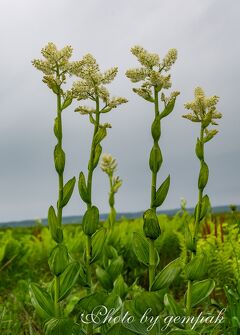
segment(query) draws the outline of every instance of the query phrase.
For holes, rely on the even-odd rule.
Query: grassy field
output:
[[[41,334],[41,325],[42,321],[36,314],[30,300],[29,291],[29,282],[35,282],[50,287],[52,278],[47,262],[50,251],[54,245],[47,227],[43,227],[39,223],[31,228],[0,229],[0,334],[5,335]],[[208,334],[238,334],[240,328],[238,311],[240,310],[239,273],[240,248],[239,241],[239,220],[237,214],[233,213],[210,215],[204,220],[201,226],[199,245],[201,252],[205,254],[209,263],[208,272],[205,276],[215,279],[216,287],[210,297],[193,312],[205,311],[207,313],[216,313],[223,308],[227,308],[225,315],[224,323],[220,324],[217,328],[208,329]],[[127,220],[123,219],[116,224],[107,246],[102,253],[94,268],[93,280],[95,292],[109,293],[115,290],[123,300],[137,299],[147,287],[148,276],[146,267],[138,261],[133,249],[132,236],[134,232],[142,233],[142,219]],[[192,219],[188,213],[178,213],[173,218],[163,215],[159,217],[162,233],[155,243],[160,256],[158,271],[177,257],[185,258],[184,229],[184,221]],[[77,261],[82,262],[84,250],[84,235],[80,225],[65,225],[64,230],[65,240],[71,257]],[[87,294],[84,285],[84,275],[81,273],[71,293],[65,301],[65,312],[71,318],[78,322],[81,309],[79,302]],[[115,270],[116,278],[112,278],[112,283],[107,283],[99,274],[99,268],[107,270],[106,262],[117,257],[122,260],[120,268]],[[180,304],[186,288],[183,270],[170,287],[170,291]],[[163,315],[167,312],[163,307],[159,314]],[[159,306],[163,305],[159,294]],[[106,222],[101,224],[106,227]]]

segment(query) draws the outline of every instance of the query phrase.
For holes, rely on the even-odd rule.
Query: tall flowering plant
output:
[[[31,300],[38,313],[46,320],[45,327],[45,333],[50,335],[54,331],[60,330],[66,334],[72,334],[71,330],[74,322],[64,317],[64,311],[61,303],[70,292],[78,277],[79,271],[79,264],[71,259],[67,248],[64,242],[64,235],[62,221],[63,208],[67,205],[72,195],[76,181],[75,176],[65,183],[64,181],[65,157],[65,153],[63,149],[63,140],[62,113],[67,107],[71,105],[73,98],[73,90],[64,90],[64,85],[68,77],[71,73],[71,65],[70,58],[72,55],[72,50],[71,46],[67,46],[62,49],[58,50],[55,44],[49,43],[42,50],[43,59],[36,59],[32,62],[35,68],[44,73],[43,80],[54,94],[56,98],[56,115],[54,125],[54,132],[57,142],[54,151],[54,159],[55,167],[58,177],[58,198],[56,206],[50,206],[48,213],[48,223],[52,238],[55,242],[55,246],[51,252],[48,262],[49,267],[54,277],[48,291],[36,284],[32,283],[30,287]]]
[[[106,238],[106,233],[104,229],[99,226],[99,208],[93,204],[92,195],[93,178],[94,170],[97,168],[102,151],[102,141],[107,135],[107,129],[111,128],[110,123],[101,123],[101,116],[108,113],[122,104],[126,103],[127,99],[120,97],[111,97],[106,85],[111,83],[117,75],[118,69],[114,67],[102,73],[94,57],[90,54],[87,54],[79,61],[73,63],[70,71],[80,79],[73,84],[73,93],[78,101],[88,100],[91,104],[87,105],[80,104],[75,111],[82,115],[87,115],[91,124],[93,125],[93,134],[91,144],[90,155],[88,165],[88,171],[86,177],[83,172],[80,172],[78,184],[80,197],[86,205],[86,211],[83,217],[82,223],[83,231],[86,237],[85,260],[85,268],[87,276],[87,280],[88,294],[93,293],[93,263],[100,257]],[[93,326],[89,323],[87,331],[88,335],[93,333]],[[101,277],[101,273],[97,273],[98,277]]]
[[[194,91],[195,98],[193,101],[185,104],[185,108],[191,112],[182,116],[189,120],[200,124],[200,134],[197,139],[195,151],[196,155],[200,162],[200,170],[198,180],[198,201],[195,209],[194,218],[194,230],[193,235],[187,226],[186,242],[186,246],[189,253],[189,261],[186,267],[186,274],[188,281],[188,287],[186,301],[186,310],[190,316],[194,300],[193,296],[198,287],[202,286],[201,289],[202,293],[206,290],[208,296],[214,288],[214,281],[209,279],[201,282],[192,283],[196,280],[203,278],[207,271],[208,265],[207,259],[204,254],[197,255],[197,245],[199,229],[201,221],[203,220],[209,210],[210,204],[209,198],[207,194],[204,195],[204,190],[207,184],[209,175],[209,169],[205,159],[205,144],[211,140],[218,133],[218,129],[209,129],[209,125],[217,126],[216,120],[220,119],[223,116],[218,111],[216,106],[219,100],[217,96],[206,97],[202,88],[198,87]]]
[[[168,73],[177,58],[177,53],[176,49],[170,49],[165,57],[161,61],[158,54],[149,52],[140,46],[136,46],[131,49],[132,53],[137,59],[140,64],[140,67],[128,70],[125,75],[134,83],[141,82],[140,88],[133,88],[133,91],[151,104],[154,111],[154,119],[151,127],[151,131],[153,140],[153,145],[150,153],[149,164],[152,176],[151,185],[151,192],[150,205],[149,209],[144,212],[143,217],[144,222],[143,227],[145,236],[148,240],[149,252],[149,258],[148,262],[149,272],[149,291],[153,286],[155,278],[156,260],[156,251],[154,245],[154,241],[160,236],[161,231],[157,215],[157,208],[163,204],[168,192],[170,184],[170,174],[158,188],[157,186],[157,177],[163,161],[162,153],[159,145],[159,141],[161,136],[161,125],[162,119],[168,116],[174,109],[176,99],[180,92],[172,92],[168,98],[163,91],[171,88],[171,75]],[[160,101],[163,105],[163,110],[160,112]],[[143,244],[144,242],[138,241],[137,244]]]

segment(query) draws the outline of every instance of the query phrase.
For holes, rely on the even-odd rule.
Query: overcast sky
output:
[[[196,86],[202,86],[208,95],[220,95],[219,111],[223,113],[223,118],[220,122],[219,133],[206,147],[206,160],[210,169],[210,179],[206,190],[213,205],[227,205],[231,203],[240,203],[240,135],[239,84],[240,67],[239,22],[240,2],[223,0],[124,0],[119,1],[107,0],[0,0],[1,75],[0,89],[0,221],[17,220],[46,217],[49,205],[55,203],[57,192],[57,178],[53,163],[53,149],[56,141],[52,131],[56,101],[55,97],[41,81],[43,75],[31,66],[31,59],[41,57],[40,50],[51,40],[60,48],[70,43],[74,49],[74,59],[79,59],[88,52],[94,55],[103,70],[118,65],[119,73],[111,89],[112,94],[127,97],[130,102],[106,115],[105,119],[113,125],[103,143],[103,152],[111,153],[118,161],[118,174],[124,181],[116,200],[117,210],[122,212],[144,210],[149,206],[150,192],[150,173],[148,165],[148,158],[152,143],[150,128],[153,117],[152,106],[134,94],[131,89],[133,85],[124,75],[126,70],[137,65],[136,61],[129,51],[132,46],[138,44],[163,57],[170,48],[178,48],[178,59],[172,70],[173,89],[181,91],[174,112],[163,120],[161,144],[164,162],[159,175],[159,184],[171,173],[171,188],[162,209],[177,208],[181,197],[186,197],[189,206],[195,205],[197,198],[197,183],[199,163],[194,153],[195,142],[200,126],[180,117],[184,112],[183,103],[193,99],[193,91]],[[67,180],[82,170],[86,172],[92,129],[87,117],[73,112],[73,106],[64,111],[63,120],[64,139],[63,143],[67,159],[65,176]],[[95,172],[93,182],[93,200],[102,213],[108,211],[108,180],[99,167]],[[76,188],[73,198],[64,210],[64,215],[81,215],[85,208],[80,199]]]

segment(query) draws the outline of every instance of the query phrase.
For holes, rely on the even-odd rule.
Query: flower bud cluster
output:
[[[133,91],[143,98],[148,101],[154,102],[153,95],[153,87],[158,92],[163,89],[169,89],[171,86],[171,76],[162,74],[163,71],[167,72],[175,62],[177,58],[177,49],[170,49],[165,57],[160,62],[160,58],[157,54],[149,52],[140,46],[134,46],[131,50],[132,54],[137,57],[137,59],[141,65],[141,67],[127,70],[126,75],[133,83],[143,81],[143,82],[140,88],[134,88]]]
[[[73,83],[73,93],[77,100],[84,100],[89,99],[95,101],[99,98],[106,105],[100,110],[105,113],[106,113],[120,105],[127,102],[127,99],[121,97],[113,98],[110,97],[110,93],[104,85],[112,82],[115,78],[119,69],[116,67],[111,68],[105,72],[101,73],[98,65],[95,59],[91,54],[86,54],[81,61],[73,62],[71,66],[71,73],[75,75],[81,79]],[[80,107],[75,110],[77,111],[81,111],[83,107]]]
[[[120,105],[127,102],[127,99],[120,97],[110,97],[110,93],[104,85],[111,83],[115,78],[118,71],[118,67],[113,67],[102,73],[101,72],[95,58],[91,54],[87,54],[79,61],[70,62],[70,58],[73,50],[71,46],[66,46],[58,51],[56,45],[50,42],[43,48],[41,52],[44,58],[43,60],[37,59],[33,60],[32,63],[36,68],[44,73],[43,82],[56,94],[61,94],[66,100],[66,93],[62,90],[61,85],[66,83],[66,75],[75,75],[80,79],[74,82],[72,88],[67,93],[67,95],[80,101],[89,99],[95,101],[98,99],[104,103],[104,107],[100,111],[106,113]],[[75,110],[83,114],[94,114],[96,111],[89,107],[84,106],[80,106]]]
[[[47,46],[42,49],[41,52],[44,58],[44,60],[42,60],[36,59],[32,61],[32,63],[37,69],[41,71],[46,75],[53,75],[58,69],[59,73],[64,72],[62,71],[66,72],[69,71],[71,64],[69,60],[72,55],[73,50],[71,46],[66,46],[62,49],[58,50],[55,44],[51,42],[47,44]]]
[[[109,154],[103,154],[102,156],[101,165],[100,165],[103,172],[107,173],[109,175],[113,175],[117,168],[117,164],[116,159],[115,159]]]
[[[201,122],[203,126],[205,135],[204,142],[206,142],[213,138],[217,134],[218,130],[207,130],[207,128],[210,124],[213,125],[217,125],[215,120],[222,118],[222,114],[218,112],[216,106],[220,98],[217,96],[206,97],[204,91],[200,86],[195,89],[194,95],[195,99],[193,101],[185,103],[185,108],[193,112],[183,115],[184,118],[188,119],[193,122]]]
[[[214,124],[214,119],[220,119],[223,115],[217,111],[216,106],[219,100],[219,97],[217,96],[206,97],[204,92],[202,88],[198,87],[195,90],[194,94],[195,98],[193,101],[185,103],[185,108],[192,111],[192,112],[193,113],[184,115],[183,117],[195,122],[201,122],[205,120],[210,117],[211,117],[211,121],[210,123]]]

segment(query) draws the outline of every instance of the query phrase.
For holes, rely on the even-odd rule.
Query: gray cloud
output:
[[[31,66],[31,59],[40,57],[40,49],[49,41],[53,41],[60,47],[70,43],[74,48],[74,59],[80,58],[89,51],[94,55],[103,69],[116,65],[120,66],[116,82],[111,86],[112,94],[126,96],[130,102],[107,116],[113,127],[104,143],[104,151],[109,152],[118,159],[119,165],[118,172],[124,182],[117,199],[117,209],[121,211],[144,210],[148,205],[150,196],[149,192],[150,176],[148,165],[148,157],[151,146],[150,126],[153,115],[150,106],[132,93],[132,84],[124,77],[125,70],[136,65],[136,61],[129,51],[132,45],[139,44],[152,51],[164,56],[169,48],[176,47],[180,55],[172,71],[173,88],[181,91],[174,113],[164,121],[161,142],[164,160],[164,164],[159,177],[159,184],[170,172],[171,176],[171,189],[163,208],[177,208],[181,196],[186,197],[189,205],[194,205],[197,197],[196,186],[197,175],[199,166],[194,154],[194,145],[198,132],[198,127],[181,118],[184,102],[192,99],[194,87],[201,85],[209,95],[216,94],[221,97],[219,107],[224,116],[220,123],[220,134],[207,146],[206,155],[211,174],[207,190],[214,205],[239,203],[240,185],[238,172],[240,168],[239,141],[239,130],[240,118],[238,102],[239,80],[239,64],[240,48],[238,42],[239,21],[238,16],[240,5],[237,1],[229,2],[222,0],[149,1],[129,0],[118,1],[106,0],[79,1],[75,0],[30,1],[2,0],[0,6],[0,29],[3,33],[1,39],[1,47],[0,152],[1,156],[0,175],[0,221],[23,219],[46,216],[48,206],[56,201],[57,180],[52,159],[52,153],[55,143],[52,126],[55,115],[55,98],[41,82],[41,74]],[[80,170],[86,171],[92,129],[86,117],[74,114],[72,107],[64,112],[64,147],[67,154],[66,179],[78,174]],[[108,181],[99,168],[94,175],[94,200],[102,212],[107,212]],[[84,208],[76,191],[73,198],[64,215],[83,213]]]

